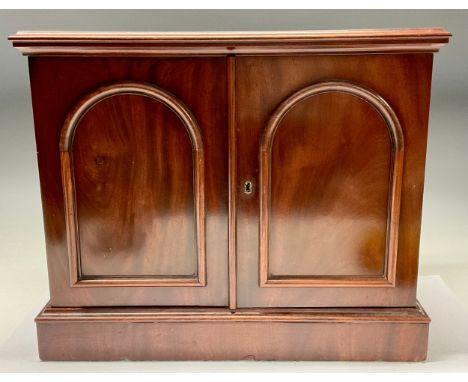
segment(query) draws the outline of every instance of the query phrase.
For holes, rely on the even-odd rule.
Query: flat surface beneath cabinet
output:
[[[43,296],[6,341],[0,347],[0,371],[8,371],[77,372],[81,371],[100,372],[139,372],[143,371],[156,372],[170,372],[175,370],[179,372],[222,371],[250,371],[254,372],[263,371],[287,371],[291,372],[318,371],[366,371],[371,366],[373,371],[468,371],[468,311],[462,306],[453,293],[439,276],[422,276],[419,280],[418,297],[432,319],[430,329],[428,358],[426,362],[419,363],[351,362],[254,362],[250,361],[232,362],[74,362],[40,362],[37,355],[36,334],[34,318],[48,297]]]

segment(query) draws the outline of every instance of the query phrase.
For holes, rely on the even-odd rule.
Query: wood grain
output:
[[[81,99],[66,119],[61,135],[62,178],[67,215],[67,224],[70,270],[70,278],[75,286],[97,285],[200,286],[206,286],[204,182],[205,163],[202,137],[197,123],[190,111],[175,97],[162,89],[142,83],[120,83],[100,88]]]
[[[206,307],[202,308],[190,307],[169,308],[159,307],[53,307],[47,304],[35,319],[38,323],[85,321],[117,322],[121,321],[130,322],[134,321],[145,322],[159,321],[174,322],[195,322],[206,321],[251,322],[271,321],[282,322],[380,322],[395,323],[401,322],[412,323],[427,323],[431,321],[418,301],[415,307],[387,308],[261,308],[247,309],[239,308],[234,311],[226,308],[214,308]]]
[[[56,306],[163,305],[228,306],[228,269],[228,153],[226,58],[143,59],[136,61],[130,59],[30,58],[30,70],[43,204],[52,304]],[[76,133],[71,168],[75,170],[76,203],[81,235],[83,278],[78,288],[70,286],[70,279],[65,218],[65,203],[61,178],[60,134],[65,120],[79,102],[102,86],[124,82],[149,84],[170,93],[186,106],[197,122],[203,143],[206,223],[206,287],[200,287],[200,281],[192,275],[198,268],[195,234],[194,201],[193,167],[191,141],[182,121],[164,104],[146,96],[123,94],[103,99],[80,120]],[[105,258],[103,248],[113,247],[119,249],[116,254]],[[103,179],[109,187],[102,189]],[[167,286],[155,286],[159,282]],[[174,219],[181,219],[176,225]]]
[[[447,42],[451,34],[441,27],[326,31],[248,32],[19,32],[9,38],[24,55],[28,55],[47,253],[51,302],[36,318],[41,360],[238,360],[242,359],[419,361],[426,359],[429,319],[415,299],[433,53]]]
[[[441,27],[427,28],[375,29],[327,31],[207,32],[40,32],[19,32],[9,37],[13,43],[24,55],[47,56],[145,56],[180,55],[277,54],[331,53],[339,54],[381,52],[392,53],[425,52],[436,52],[447,42],[451,34]]]
[[[415,302],[417,266],[432,58],[429,54],[405,55],[259,57],[239,57],[236,61],[236,104],[238,183],[248,179],[258,185],[260,181],[259,155],[262,135],[270,119],[281,103],[293,94],[314,85],[330,81],[345,81],[373,91],[390,105],[401,124],[405,149],[404,164],[401,159],[401,146],[392,142],[399,134],[388,135],[388,119],[361,98],[337,92],[327,92],[298,104],[283,118],[272,145],[271,184],[272,196],[271,203],[270,262],[269,269],[259,267],[261,253],[260,216],[268,208],[260,200],[261,190],[250,195],[239,195],[237,206],[238,307],[284,306],[412,306]],[[388,206],[398,206],[398,175],[393,183],[390,178],[392,170],[403,174],[401,182],[401,204],[399,224],[396,209],[388,216]],[[398,235],[398,246],[386,265],[385,247],[395,246]],[[269,271],[272,287],[259,287],[259,279],[263,273],[263,283]],[[395,160],[392,164],[391,146],[395,148]],[[386,230],[393,227],[394,235],[388,235]],[[384,268],[388,268],[388,274],[383,278]],[[392,283],[392,268],[396,275]]]
[[[295,287],[308,286],[394,286],[403,163],[403,134],[399,121],[391,107],[377,93],[351,83],[333,81],[318,83],[300,90],[285,99],[271,117],[262,134],[259,153],[260,241],[260,282],[262,287],[278,285]]]
[[[420,361],[426,359],[427,339],[429,319],[420,307],[412,308],[370,309],[312,309],[293,312],[273,310],[241,310],[237,311],[208,309],[198,310],[164,310],[151,308],[129,309],[116,308],[58,309],[48,308],[39,315],[37,319],[40,358],[44,360],[240,360],[355,360]]]
[[[228,115],[229,137],[229,224],[229,277],[229,307],[234,310],[237,306],[237,267],[236,236],[237,228],[236,217],[237,181],[237,159],[236,134],[235,111],[235,57],[229,56],[227,60],[228,98]]]

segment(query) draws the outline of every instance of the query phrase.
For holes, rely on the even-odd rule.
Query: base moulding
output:
[[[402,308],[298,308],[238,309],[234,311],[224,308],[89,307],[81,308],[69,308],[46,306],[36,318],[40,359],[45,360],[107,361],[116,360],[292,360],[421,361],[426,358],[430,319],[419,304],[414,307]]]

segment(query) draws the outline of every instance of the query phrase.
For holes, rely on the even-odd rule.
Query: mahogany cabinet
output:
[[[173,360],[205,359],[375,360],[416,361],[426,358],[429,319],[415,297],[433,54],[451,37],[443,28],[420,29],[274,32],[185,33],[19,32],[9,38],[29,59],[30,73],[50,285],[50,301],[37,318],[39,352],[42,360]]]

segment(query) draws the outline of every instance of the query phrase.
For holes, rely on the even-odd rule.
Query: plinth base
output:
[[[234,312],[223,308],[137,308],[133,307],[85,308],[57,308],[46,306],[36,319],[40,359],[45,360],[109,361],[114,360],[312,360],[399,361],[421,361],[426,358],[429,326],[430,319],[419,304],[413,308],[325,308],[303,309],[239,309]]]

